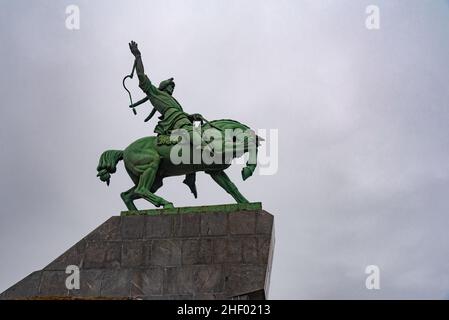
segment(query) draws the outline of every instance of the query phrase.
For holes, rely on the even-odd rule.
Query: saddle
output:
[[[165,145],[169,146],[177,144],[181,139],[181,137],[179,137],[178,141],[172,140],[169,135],[158,135],[157,138],[157,145]]]

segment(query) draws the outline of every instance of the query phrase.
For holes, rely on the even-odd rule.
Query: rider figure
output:
[[[170,135],[173,130],[178,129],[185,129],[189,134],[192,144],[200,148],[205,145],[201,138],[200,133],[195,130],[193,125],[193,121],[201,121],[201,115],[197,114],[190,115],[184,112],[181,106],[176,99],[172,96],[175,86],[173,78],[168,79],[160,83],[159,87],[154,86],[145,73],[140,52],[136,42],[132,41],[129,45],[132,54],[135,56],[136,70],[139,80],[139,86],[146,94],[154,108],[161,114],[160,119],[154,131],[159,135]]]
[[[175,84],[172,78],[166,80],[161,82],[158,88],[153,85],[145,73],[141,57],[141,53],[138,49],[136,42],[132,41],[129,45],[131,52],[135,57],[136,70],[139,80],[139,86],[146,94],[154,108],[161,114],[159,121],[154,131],[159,135],[170,135],[173,130],[178,129],[183,129],[188,132],[191,144],[197,149],[205,148],[207,150],[211,150],[203,141],[200,134],[194,129],[193,122],[203,120],[202,116],[198,114],[194,114],[190,115],[184,112],[181,106],[178,102],[172,95],[174,90]],[[183,182],[188,186],[195,197],[197,197],[197,191],[195,181],[197,175],[193,172],[187,174]]]

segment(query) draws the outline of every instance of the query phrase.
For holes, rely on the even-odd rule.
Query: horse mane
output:
[[[251,129],[247,126],[235,120],[229,119],[218,119],[220,120],[216,120],[210,121],[210,125],[205,123],[204,127],[213,126],[211,127],[216,127],[222,130],[231,129],[240,129],[246,131],[244,130],[249,130]]]
[[[250,127],[235,120],[231,119],[221,119],[217,120],[214,120],[207,123],[203,126],[203,129],[208,129],[212,127],[218,128],[222,131],[229,129],[234,130],[239,129],[243,131],[250,130],[255,133]],[[255,135],[256,141],[256,146],[259,146],[261,141],[265,141],[262,137]]]

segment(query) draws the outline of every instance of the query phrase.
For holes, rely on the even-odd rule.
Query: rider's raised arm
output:
[[[135,56],[136,58],[136,71],[138,78],[139,76],[139,81],[140,83],[148,81],[150,81],[145,73],[145,69],[143,67],[142,57],[139,52],[139,54]]]
[[[133,40],[129,45],[131,51],[134,56],[135,56],[136,72],[138,76],[139,80],[139,87],[148,95],[150,95],[153,90],[156,89],[144,72],[144,68],[141,56],[141,54],[137,47],[137,42],[136,44]]]
[[[135,56],[136,70],[137,75],[138,75],[140,81],[145,75],[144,68],[141,56],[140,54],[139,54]]]
[[[139,54],[135,56],[136,70],[139,80],[139,87],[148,95],[150,95],[155,88],[148,77],[147,76],[144,71],[144,68],[141,56],[140,54]]]

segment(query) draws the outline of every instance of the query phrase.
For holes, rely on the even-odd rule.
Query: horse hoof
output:
[[[174,205],[171,203],[167,203],[163,205],[164,210],[165,209],[170,208],[174,208]]]

